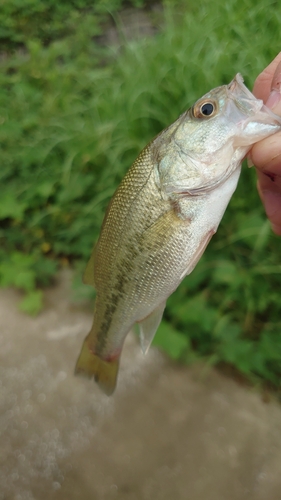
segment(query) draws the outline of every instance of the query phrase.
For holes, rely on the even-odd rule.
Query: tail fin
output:
[[[100,387],[103,392],[109,396],[114,392],[116,386],[118,370],[119,366],[119,357],[111,361],[107,361],[103,360],[98,356],[90,351],[87,340],[88,340],[87,336],[82,346],[82,349],[76,364],[75,370],[75,374],[81,375],[90,378],[94,378]]]

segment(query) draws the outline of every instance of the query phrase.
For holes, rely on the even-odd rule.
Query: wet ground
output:
[[[253,389],[243,387],[213,370],[205,373],[200,366],[189,368],[177,366],[154,349],[144,358],[134,337],[128,337],[122,359],[119,381],[115,395],[109,398],[100,393],[94,383],[73,376],[73,367],[83,339],[91,324],[92,314],[87,308],[73,304],[70,299],[70,279],[68,274],[64,274],[57,285],[47,291],[45,309],[36,319],[31,318],[17,311],[18,293],[11,290],[0,290],[0,355],[1,359],[0,396],[0,500],[54,500],[98,499],[141,500],[225,500],[247,499],[266,500],[281,500],[281,406],[274,402],[264,403],[259,393]]]

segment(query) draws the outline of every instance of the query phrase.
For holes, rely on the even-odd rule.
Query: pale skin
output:
[[[257,183],[258,192],[263,203],[267,216],[270,221],[272,229],[277,235],[281,235],[281,131],[261,141],[254,145],[248,156],[256,168],[258,180]],[[281,116],[281,51],[276,57],[263,71],[257,78],[254,85],[253,93],[257,98],[262,99],[267,106],[277,115]]]

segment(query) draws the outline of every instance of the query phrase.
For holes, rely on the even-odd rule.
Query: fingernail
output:
[[[281,63],[280,61],[276,68],[275,72],[273,76],[271,87],[271,90],[275,90],[280,93],[281,85]]]
[[[269,96],[267,101],[266,102],[266,106],[271,109],[275,108],[280,101],[281,100],[281,96],[280,92],[276,90],[272,90]]]
[[[269,218],[272,218],[277,212],[279,215],[281,220],[281,195],[275,192],[267,190],[263,190],[265,191],[262,191],[262,198],[265,208],[266,213]]]
[[[277,66],[274,74],[273,77],[271,85],[271,92],[268,99],[265,105],[271,109],[275,108],[280,101],[281,99],[281,61]]]
[[[247,164],[248,168],[252,168],[254,165],[254,164],[250,155],[248,155],[247,160]]]

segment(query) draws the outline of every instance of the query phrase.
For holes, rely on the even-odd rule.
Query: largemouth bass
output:
[[[210,91],[146,146],[130,168],[113,197],[106,212],[99,239],[85,272],[84,282],[95,286],[97,294],[95,304],[93,326],[85,340],[76,367],[76,372],[94,378],[106,394],[110,395],[115,389],[120,356],[125,338],[135,323],[139,325],[142,349],[146,353],[161,321],[167,299],[180,283],[194,268],[219,224],[237,184],[243,159],[254,143],[280,130],[281,119],[275,115],[244,86],[242,77],[238,74],[229,85],[221,86]]]

